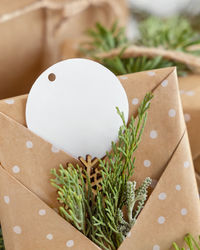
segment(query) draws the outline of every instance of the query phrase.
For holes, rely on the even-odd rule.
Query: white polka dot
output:
[[[139,102],[138,98],[134,98],[132,101],[133,106],[134,105],[137,105]]]
[[[27,141],[26,143],[26,147],[30,149],[31,148],[33,147],[33,143],[31,141]]]
[[[129,231],[127,235],[127,237],[129,237],[130,239],[131,235],[131,231]]]
[[[189,161],[185,161],[184,164],[184,168],[188,168],[190,165]]]
[[[59,149],[54,146],[52,146],[51,151],[54,153],[58,153],[59,151]]]
[[[182,95],[186,92],[184,90],[180,90],[180,94]]]
[[[166,87],[168,84],[168,80],[165,80],[160,84],[164,87]]]
[[[177,112],[173,109],[170,109],[168,113],[169,116],[171,117],[175,117],[176,113]]]
[[[151,71],[150,71],[146,73],[150,76],[155,76],[155,72]]]
[[[11,203],[10,202],[10,197],[8,196],[4,196],[4,202],[7,204]]]
[[[167,196],[166,193],[163,192],[158,195],[159,200],[165,200]]]
[[[46,210],[44,209],[40,209],[39,211],[39,215],[42,216],[46,215]]]
[[[179,191],[181,190],[181,186],[180,185],[176,185],[176,190]]]
[[[47,234],[46,237],[48,240],[52,240],[53,239],[53,235],[51,234]]]
[[[145,168],[146,167],[150,167],[151,166],[151,162],[149,160],[145,160],[144,163]]]
[[[189,122],[191,119],[191,118],[190,114],[185,113],[184,116],[185,122]]]
[[[152,250],[160,250],[160,246],[158,245],[154,245]]]
[[[165,218],[162,216],[161,215],[158,219],[158,223],[161,224],[163,224],[165,222]]]
[[[129,78],[126,76],[120,76],[120,79],[125,80]]]
[[[15,100],[14,102],[14,99],[9,99],[5,100],[5,103],[10,104],[14,104]]]
[[[14,225],[13,230],[16,234],[21,234],[22,231],[20,226],[15,226]]]
[[[194,96],[195,94],[195,92],[193,91],[188,91],[187,90],[186,95],[190,96]]]
[[[158,134],[157,135],[157,131],[156,130],[152,130],[150,133],[150,137],[153,139],[156,139]]]
[[[181,215],[185,216],[188,212],[186,208],[182,208],[181,211]]]
[[[71,247],[74,246],[74,241],[72,240],[68,240],[70,241],[67,241],[66,245],[67,247]]]
[[[15,167],[14,165],[12,169],[13,173],[15,173],[16,174],[20,172],[20,170],[19,166],[15,165]]]

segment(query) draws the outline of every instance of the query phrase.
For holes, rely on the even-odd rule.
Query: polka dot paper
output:
[[[186,123],[190,141],[192,154],[194,162],[194,166],[196,171],[196,176],[199,189],[200,191],[200,135],[199,131],[200,115],[200,84],[199,86],[200,80],[200,74],[190,74],[185,77],[180,77],[179,80],[179,84],[181,91],[181,97],[183,108],[185,121]]]
[[[199,199],[185,124],[185,118],[182,111],[176,75],[173,68],[152,71],[152,73],[144,72],[133,74],[119,78],[127,94],[129,105],[129,117],[137,114],[137,108],[146,93],[153,90],[154,98],[151,103],[146,126],[141,143],[136,153],[135,171],[133,179],[140,182],[147,176],[153,178],[152,192],[137,220],[127,237],[118,250],[138,250],[142,249],[163,250],[170,249],[172,242],[178,238],[182,240],[187,231],[195,235],[200,233],[200,216]],[[51,168],[67,162],[77,163],[76,159],[29,131],[24,121],[26,96],[14,98],[14,104],[8,104],[4,102],[0,102],[0,151],[0,161],[2,165],[0,169],[0,211],[3,230],[8,233],[5,242],[7,249],[12,250],[12,244],[16,244],[16,250],[41,250],[45,249],[52,250],[63,250],[70,249],[81,250],[85,249],[90,250],[100,249],[96,245],[84,236],[68,223],[55,211],[58,207],[55,191],[51,186],[49,182]],[[185,95],[189,98],[194,98],[190,95]],[[15,112],[12,112],[12,107],[15,107]],[[194,119],[191,114],[191,119],[189,123]],[[23,215],[23,219],[19,215]]]

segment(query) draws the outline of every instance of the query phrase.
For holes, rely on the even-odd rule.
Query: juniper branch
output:
[[[68,221],[74,225],[77,229],[87,236],[92,234],[93,229],[93,225],[88,223],[88,217],[91,222],[92,218],[91,217],[93,213],[91,205],[93,205],[94,201],[93,195],[91,191],[91,186],[89,182],[89,192],[86,188],[86,184],[83,178],[82,173],[79,166],[77,164],[76,169],[71,163],[66,170],[61,164],[58,175],[56,169],[52,169],[51,172],[56,178],[51,180],[52,185],[57,188],[58,192],[58,200],[63,206],[60,207],[60,212],[63,217]]]

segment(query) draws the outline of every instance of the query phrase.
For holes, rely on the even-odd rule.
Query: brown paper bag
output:
[[[125,20],[127,15],[127,11],[125,0],[40,0],[12,0],[14,1],[0,0],[0,32],[1,36],[0,43],[0,76],[1,80],[0,93],[0,99],[27,93],[33,83],[42,71],[59,60],[60,60],[60,52],[61,46],[64,40],[68,40],[68,49],[66,52],[68,58],[71,57],[71,50],[75,45],[74,41],[80,41],[84,31],[99,21],[109,26],[115,19]]]
[[[136,115],[137,107],[147,92],[152,91],[154,95],[149,113],[147,124],[143,136],[142,141],[136,154],[136,167],[133,179],[140,182],[147,176],[152,177],[154,190],[150,196],[129,235],[118,249],[123,250],[136,249],[134,250],[160,249],[165,250],[170,249],[173,240],[183,245],[183,236],[189,232],[195,235],[200,234],[200,205],[195,176],[179,94],[176,72],[174,68],[166,68],[164,69],[127,75],[119,77],[126,91],[129,101],[130,115]],[[1,163],[0,174],[0,214],[5,242],[6,250],[42,250],[47,249],[51,250],[78,249],[99,249],[96,245],[75,229],[56,212],[59,205],[56,201],[56,191],[50,184],[50,169],[67,162],[77,162],[71,156],[55,148],[55,147],[34,134],[26,128],[25,117],[25,107],[27,95],[0,101],[0,159]]]

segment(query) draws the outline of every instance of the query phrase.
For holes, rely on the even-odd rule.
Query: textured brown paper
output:
[[[136,154],[136,168],[133,178],[140,183],[145,177],[150,176],[153,180],[152,187],[155,187],[131,232],[119,248],[121,250],[133,249],[138,250],[165,250],[170,249],[173,240],[183,245],[183,236],[189,232],[195,235],[200,234],[200,204],[193,166],[178,89],[176,73],[174,67],[158,70],[127,75],[119,77],[126,91],[129,100],[130,110],[130,116],[137,113],[137,107],[147,92],[153,91],[154,95],[148,117],[147,123],[140,146]],[[0,159],[2,167],[0,169],[0,215],[7,250],[39,250],[48,249],[52,250],[77,249],[98,249],[98,247],[74,228],[56,213],[57,204],[55,190],[50,184],[50,169],[56,167],[69,161],[76,162],[72,157],[54,147],[29,131],[25,125],[25,105],[27,96],[22,96],[11,99],[0,101]]]
[[[127,14],[125,0],[19,0],[0,0],[0,32],[1,36],[0,43],[0,78],[1,82],[0,91],[0,99],[27,93],[33,83],[42,71],[60,59],[60,47],[64,40],[68,41],[69,48],[66,52],[68,59],[70,56],[70,48],[76,45],[69,39],[79,40],[85,30],[92,26],[97,21],[101,22],[109,26],[116,18],[123,21],[124,25]]]
[[[186,122],[191,148],[194,164],[196,172],[196,176],[199,188],[199,193],[200,191],[200,75],[196,75],[192,74],[194,75],[187,75],[189,76],[179,78],[180,85],[180,91],[183,107],[185,120]]]

